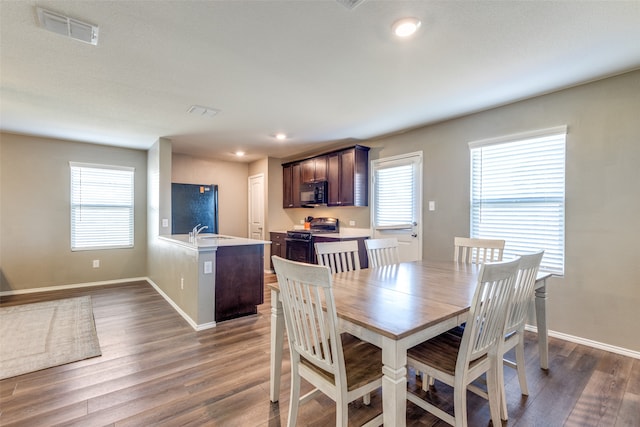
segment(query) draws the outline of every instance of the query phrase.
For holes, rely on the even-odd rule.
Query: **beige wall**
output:
[[[566,167],[566,256],[564,277],[550,279],[549,328],[555,331],[640,352],[640,333],[630,333],[628,327],[640,322],[640,217],[640,70],[622,75],[423,128],[372,142],[372,159],[420,150],[424,151],[424,235],[423,258],[452,258],[453,236],[469,234],[469,141],[562,125],[568,125]],[[428,200],[436,201],[436,212],[430,212],[425,208]]]
[[[247,163],[227,162],[174,153],[172,157],[171,182],[197,184],[218,184],[219,220],[219,233],[223,234],[241,237],[248,237],[248,184],[249,168]]]
[[[147,220],[146,197],[146,151],[3,133],[0,136],[1,169],[0,192],[0,251],[2,255],[0,267],[0,291],[12,291],[73,284],[107,281],[146,276],[146,226]],[[72,252],[70,248],[70,182],[69,161],[127,166],[135,168],[135,223],[134,248],[126,249],[92,250]],[[100,259],[100,268],[92,268],[93,259]]]
[[[429,200],[436,200],[436,211],[430,212],[424,207],[424,258],[451,259],[453,236],[469,234],[469,141],[567,124],[566,239],[565,276],[550,280],[549,325],[551,330],[640,352],[640,336],[619,325],[636,325],[640,319],[640,247],[634,244],[640,236],[640,122],[637,118],[640,107],[640,70],[626,74],[385,138],[362,143],[371,147],[370,160],[415,151],[424,151],[424,205]],[[22,289],[154,275],[146,268],[146,215],[145,186],[146,152],[9,134],[0,134],[0,246],[1,290]],[[136,248],[129,250],[71,252],[69,248],[69,188],[68,165],[69,161],[123,164],[136,167]],[[221,233],[242,236],[247,234],[247,176],[266,167],[262,161],[246,164],[215,161],[174,154],[171,180],[177,182],[219,184]],[[355,219],[358,228],[369,227],[369,208],[282,209],[282,172],[279,159],[268,158],[266,184],[268,195],[267,230],[285,230],[306,216],[337,216],[344,225]],[[160,205],[160,214],[150,209],[149,221],[156,223],[167,210]],[[91,259],[101,258],[101,269],[91,269]],[[158,160],[165,170],[171,161],[162,158]]]

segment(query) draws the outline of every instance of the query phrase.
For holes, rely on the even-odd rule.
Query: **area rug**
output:
[[[100,347],[96,331],[90,296],[73,298],[5,307],[0,307],[0,380],[39,370],[101,355]]]

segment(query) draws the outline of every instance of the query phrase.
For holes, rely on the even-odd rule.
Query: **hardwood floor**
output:
[[[289,402],[289,380],[288,349],[284,363],[280,403],[269,402],[269,368],[270,296],[268,291],[257,315],[221,323],[215,328],[196,333],[146,281],[127,284],[4,297],[0,302],[3,306],[85,295],[92,297],[97,330],[103,354],[97,357],[0,381],[0,425],[49,426],[55,425],[76,426],[197,426],[275,426],[286,425]],[[527,333],[526,351],[530,396],[521,396],[515,370],[505,369],[509,415],[507,426],[640,426],[640,361],[591,348],[550,338],[550,371],[539,369],[535,334]],[[335,410],[333,402],[324,396],[302,406],[298,425],[327,426],[334,425]],[[381,390],[373,394],[370,408],[358,402],[350,406],[350,423],[357,426],[381,412]],[[469,427],[490,425],[487,402],[469,392],[468,403]],[[407,402],[407,426],[441,426],[446,425],[412,404]],[[434,396],[447,407],[452,408],[451,392],[437,382]],[[409,388],[419,393],[419,382],[411,372]],[[273,275],[266,275],[267,281],[275,280]]]

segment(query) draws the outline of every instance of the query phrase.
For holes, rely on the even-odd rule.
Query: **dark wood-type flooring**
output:
[[[0,305],[4,306],[84,295],[92,297],[97,330],[102,350],[102,356],[44,370],[0,381],[0,425],[47,426],[57,425],[74,426],[286,426],[289,401],[289,381],[288,348],[284,361],[280,403],[269,402],[270,298],[268,291],[257,315],[221,323],[215,328],[196,333],[146,281],[126,284],[2,297]],[[555,339],[550,339],[550,368],[547,373],[539,368],[535,333],[526,333],[527,368],[530,396],[521,396],[515,371],[505,369],[510,420],[502,425],[515,426],[640,426],[640,360],[634,359]],[[301,407],[298,425],[313,426],[334,426],[335,408],[331,399],[321,397]],[[368,407],[359,402],[350,405],[350,425],[359,425],[381,411],[381,390],[372,395],[372,405]],[[483,399],[468,392],[469,427],[490,425],[488,406]],[[407,402],[407,426],[442,426],[446,425],[412,404]],[[451,391],[437,382],[434,397],[446,407],[452,408]],[[410,389],[419,389],[419,380],[410,372]],[[266,275],[267,281],[275,280],[273,275]],[[302,391],[310,390],[307,384]]]

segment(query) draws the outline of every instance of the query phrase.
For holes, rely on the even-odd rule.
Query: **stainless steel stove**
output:
[[[287,231],[286,244],[286,258],[295,261],[310,263],[315,263],[314,236],[318,235],[335,234],[339,233],[339,223],[338,218],[322,217],[320,218],[311,218],[309,222],[309,229],[299,229]]]

